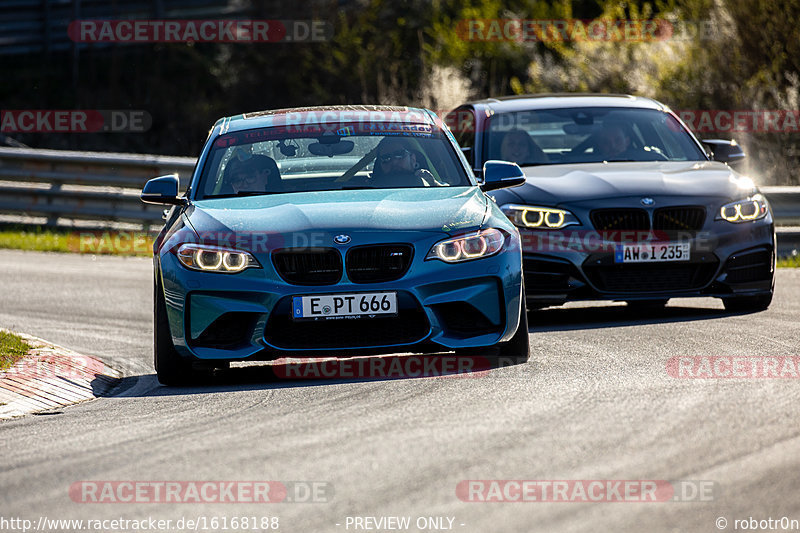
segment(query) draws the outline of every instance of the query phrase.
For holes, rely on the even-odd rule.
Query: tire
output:
[[[644,312],[651,312],[663,309],[670,299],[655,299],[653,300],[638,300],[626,301],[627,307],[632,310]]]
[[[154,295],[154,365],[158,380],[162,384],[168,386],[186,385],[193,382],[194,375],[191,361],[182,358],[177,352],[172,341],[163,292],[160,284],[156,279]]]
[[[722,300],[726,311],[733,312],[756,312],[766,310],[770,305],[774,294],[771,292],[767,294],[756,296],[748,296],[725,298]]]
[[[527,363],[530,358],[530,345],[528,321],[524,298],[522,298],[521,303],[519,324],[516,332],[510,340],[499,345],[499,352],[494,361],[498,366],[507,366]],[[524,287],[522,294],[524,294]]]
[[[508,341],[488,347],[461,348],[454,350],[457,356],[482,358],[488,361],[492,368],[497,368],[527,363],[530,358],[530,346],[527,315],[524,298],[522,298],[520,308],[520,320],[517,330],[512,338]]]

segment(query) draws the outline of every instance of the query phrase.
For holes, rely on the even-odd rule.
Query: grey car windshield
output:
[[[406,125],[388,132],[372,130],[372,124],[355,124],[333,130],[314,125],[301,128],[266,128],[232,133],[217,137],[207,159],[199,186],[200,199],[300,192],[382,188],[405,188],[470,186],[471,182],[453,146],[442,132],[428,126]]]
[[[638,108],[565,108],[560,109],[529,110],[495,115],[491,118],[484,145],[485,158],[512,161],[522,165],[536,165],[628,161],[699,161],[707,158],[681,123],[668,112]]]

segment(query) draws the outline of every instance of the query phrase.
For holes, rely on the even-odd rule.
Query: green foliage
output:
[[[573,91],[632,93],[657,98],[677,109],[799,109],[800,91],[800,0],[626,0],[312,0],[290,4],[269,0],[243,0],[250,17],[260,19],[327,20],[334,30],[329,42],[261,44],[162,44],[89,48],[81,51],[76,65],[69,53],[53,53],[46,58],[11,57],[4,66],[0,96],[6,109],[142,109],[153,115],[153,128],[145,134],[20,135],[18,140],[40,147],[149,152],[168,154],[196,154],[211,123],[221,116],[262,109],[321,104],[368,103],[451,106],[468,99],[509,94]],[[616,41],[509,40],[485,33],[483,38],[470,38],[469,21],[591,19],[613,20],[657,20],[674,29],[709,30],[698,34],[687,31],[654,42]],[[755,134],[739,136],[762,183],[792,184],[800,152],[797,134]]]
[[[133,256],[151,257],[154,235],[141,231],[123,231],[119,230],[101,231],[89,231],[77,229],[53,228],[20,224],[2,224],[0,228],[0,249],[9,249],[33,251],[75,253]]]
[[[30,348],[28,344],[20,337],[4,331],[0,331],[0,372],[9,368],[17,361],[25,356]]]

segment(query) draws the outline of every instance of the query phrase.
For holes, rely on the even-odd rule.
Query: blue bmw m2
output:
[[[162,176],[148,181],[141,194],[143,202],[171,205],[165,226],[154,244],[154,363],[159,381],[167,386],[192,383],[201,368],[227,367],[232,361],[267,361],[287,357],[347,357],[393,353],[433,353],[480,354],[491,361],[524,362],[529,358],[528,328],[523,293],[521,248],[518,231],[485,192],[524,184],[524,175],[517,164],[488,160],[478,181],[450,132],[430,110],[379,106],[340,106],[274,110],[222,118],[214,125],[198,159],[188,190],[181,197],[177,176]]]

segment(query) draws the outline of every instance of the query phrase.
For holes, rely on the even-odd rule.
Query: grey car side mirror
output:
[[[745,159],[746,155],[739,144],[734,140],[709,139],[701,141],[705,148],[711,152],[713,160],[725,163],[731,166],[737,165]]]

